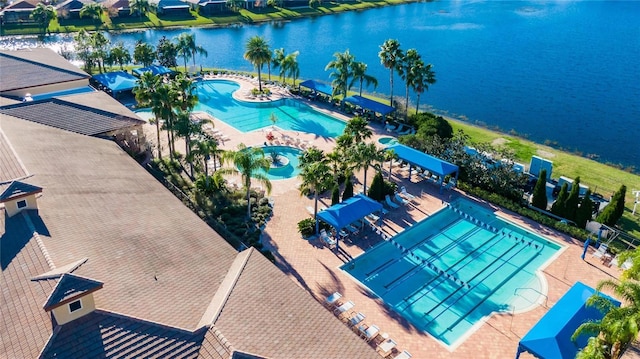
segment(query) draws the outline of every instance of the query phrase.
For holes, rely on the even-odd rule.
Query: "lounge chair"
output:
[[[598,247],[598,248],[592,255],[592,256],[597,258],[601,258],[606,254],[608,247],[609,246],[603,243]]]
[[[358,329],[360,333],[360,336],[368,342],[372,340],[376,337],[377,337],[380,331],[378,327],[376,325],[372,325],[368,327],[364,326],[366,325],[361,325]]]
[[[397,126],[396,125],[388,124],[385,127],[385,128],[387,132],[391,132],[395,130],[396,130]]]
[[[402,205],[406,205],[410,202],[400,196],[397,192],[394,196],[394,199],[399,203]]]
[[[356,235],[359,233],[359,229],[355,226],[353,224],[349,224],[349,225],[345,227],[351,234]]]
[[[345,313],[352,309],[355,305],[353,301],[349,301],[335,308],[334,313],[336,315],[339,317],[343,316]]]
[[[400,353],[392,359],[409,359],[413,356],[406,350]]]
[[[406,130],[397,132],[398,135],[406,135],[415,133],[415,129],[411,128],[407,128]]]
[[[377,223],[379,221],[380,217],[372,213],[368,215],[367,214],[366,218],[369,222],[373,223]]]
[[[392,131],[395,131],[397,133],[405,131],[407,129],[405,129],[403,124],[398,124],[398,126]]]
[[[336,240],[325,231],[323,229],[320,236],[323,242],[330,248],[335,247],[337,243]]]
[[[330,307],[337,306],[335,305],[342,305],[340,304],[339,304],[339,300],[343,297],[342,296],[339,292],[334,292],[325,299],[325,306]]]
[[[415,196],[407,192],[406,187],[402,185],[400,194],[406,198],[410,200],[412,200],[416,198]]]
[[[385,199],[386,203],[391,209],[395,209],[399,208],[399,205],[393,202],[388,194],[387,196],[386,194]]]
[[[384,357],[388,356],[397,345],[397,343],[392,339],[387,339],[378,345],[376,349],[377,352]]]
[[[354,327],[359,324],[365,319],[365,315],[363,313],[359,312],[356,315],[350,318],[349,319],[347,323],[350,327]]]

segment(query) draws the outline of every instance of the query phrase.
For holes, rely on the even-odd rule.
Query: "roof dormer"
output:
[[[52,311],[57,324],[62,325],[95,311],[95,302],[92,294],[103,287],[103,283],[95,280],[69,273],[65,273],[61,277],[59,281],[47,300],[43,307],[47,312]]]
[[[36,195],[42,192],[42,188],[37,186],[18,181],[12,181],[0,194],[0,203],[4,203],[5,210],[10,218],[11,217],[27,209],[37,209]]]

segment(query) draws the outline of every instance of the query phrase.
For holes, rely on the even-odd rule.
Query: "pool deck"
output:
[[[275,200],[274,214],[264,230],[263,242],[275,255],[277,265],[293,280],[321,302],[330,294],[336,291],[342,293],[344,299],[353,301],[355,306],[353,310],[366,315],[365,323],[376,325],[398,343],[397,350],[408,350],[416,358],[511,358],[515,355],[519,340],[577,280],[594,287],[601,279],[618,278],[620,269],[607,267],[589,253],[584,261],[580,258],[583,248],[582,243],[548,228],[477,199],[479,204],[496,211],[496,214],[565,246],[557,258],[542,271],[548,286],[547,307],[540,306],[526,312],[513,315],[509,313],[492,316],[453,351],[424,333],[417,330],[411,324],[389,309],[339,268],[351,257],[356,257],[382,240],[380,236],[367,230],[352,242],[339,243],[341,250],[339,254],[325,247],[319,239],[304,240],[297,231],[297,222],[309,216],[305,208],[314,205],[313,199],[300,195],[297,186],[301,181],[296,178],[272,181],[273,189],[270,196]],[[384,232],[391,234],[397,233],[428,216],[441,208],[444,202],[466,195],[458,190],[446,190],[440,194],[438,187],[415,176],[409,179],[405,173],[394,167],[390,176],[400,186],[406,186],[408,192],[416,196],[417,200],[407,206],[390,211],[381,226]],[[266,132],[260,130],[247,133],[241,133],[223,122],[214,119],[214,126],[230,138],[220,146],[227,150],[236,148],[242,142],[248,146],[264,144]],[[312,142],[314,146],[328,152],[334,147],[334,140],[309,134],[278,130],[274,133]],[[241,83],[241,92],[257,87],[257,83],[247,78],[224,76],[215,77]],[[328,105],[322,105],[302,99],[320,110],[342,119],[349,119]],[[290,95],[286,89],[269,85],[272,90],[271,100]],[[381,125],[373,125],[375,144],[380,137],[390,136]],[[147,138],[155,142],[155,126],[147,125]],[[320,198],[321,205],[330,206],[330,197]],[[367,174],[367,182],[371,182],[374,172],[371,168]],[[385,163],[383,174],[388,175],[388,163]],[[363,180],[363,172],[356,174],[359,181]],[[534,358],[525,352],[520,358]],[[184,145],[175,144],[178,150],[184,149]],[[356,183],[356,193],[362,184]],[[165,156],[167,144],[163,144]],[[166,140],[164,133],[160,138]]]

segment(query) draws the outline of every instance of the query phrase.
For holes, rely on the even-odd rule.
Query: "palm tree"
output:
[[[383,154],[384,159],[385,161],[389,161],[389,165],[388,180],[392,180],[391,179],[392,168],[393,162],[397,157],[394,151],[392,150],[385,150]]]
[[[249,39],[246,45],[246,50],[244,54],[244,58],[253,64],[257,68],[258,74],[259,87],[259,91],[262,92],[261,81],[261,69],[263,64],[271,62],[271,52],[269,49],[269,45],[263,37],[256,35]]]
[[[178,36],[176,47],[179,56],[183,57],[184,61],[185,74],[187,71],[187,67],[186,63],[190,57],[193,61],[194,68],[196,64],[195,61],[196,55],[199,54],[206,56],[208,55],[207,51],[202,47],[197,45],[195,41],[195,34],[191,34],[184,32]]]
[[[120,69],[123,70],[124,68],[124,64],[127,64],[131,62],[131,56],[129,52],[125,47],[122,41],[120,41],[113,47],[111,49],[108,56],[111,62],[115,63],[120,65]]]
[[[31,18],[35,20],[41,27],[43,35],[45,33],[51,21],[57,17],[57,13],[55,9],[52,5],[46,5],[42,3],[38,3],[34,9],[29,16]]]
[[[272,68],[275,69],[273,70],[279,69],[279,75],[280,81],[284,81],[285,76],[286,72],[286,68],[284,66],[284,61],[286,57],[284,50],[284,48],[274,49],[271,61]]]
[[[183,137],[185,140],[185,157],[190,166],[190,177],[194,179],[194,169],[193,160],[194,156],[191,154],[192,148],[192,138],[196,135],[202,135],[202,127],[203,123],[200,121],[192,121],[190,111],[179,109],[176,118],[174,126],[177,136]]]
[[[155,51],[153,46],[140,40],[138,40],[135,46],[134,51],[133,59],[136,64],[141,64],[145,67],[151,66],[156,57]]]
[[[131,15],[135,13],[141,18],[151,11],[152,6],[149,1],[150,0],[129,0],[129,4],[130,12]]]
[[[364,170],[363,189],[363,193],[366,194],[367,186],[367,176],[368,168],[374,163],[383,161],[384,159],[383,153],[377,148],[375,144],[371,143],[368,144],[360,142],[355,144],[350,151],[350,155],[351,159],[354,164],[354,170]]]
[[[219,142],[215,139],[207,136],[203,136],[197,139],[193,145],[192,153],[194,157],[202,158],[204,163],[204,171],[208,181],[210,175],[209,172],[208,161],[213,159],[214,168],[214,172],[217,171],[216,159],[218,155],[222,153],[219,147]]]
[[[102,4],[96,3],[88,3],[84,5],[83,5],[79,13],[80,18],[87,16],[94,20],[100,20],[102,15],[104,11],[104,7]]]
[[[354,61],[354,56],[350,54],[348,48],[344,53],[334,52],[334,60],[331,61],[326,65],[325,70],[332,70],[329,77],[333,78],[332,83],[333,92],[331,96],[343,95],[343,100],[346,98],[348,91],[351,87],[352,82],[350,80],[353,75],[352,70],[352,64]],[[342,106],[344,106],[344,101],[342,101]]]
[[[98,65],[100,73],[102,73],[104,69],[104,59],[107,57],[108,53],[107,49],[111,40],[107,39],[103,33],[98,31],[91,34],[90,39],[90,43],[92,51],[91,53],[91,57]]]
[[[355,143],[360,143],[367,139],[372,138],[373,134],[372,130],[368,126],[368,121],[358,115],[347,122],[344,132],[345,134],[349,134],[352,136]]]
[[[419,62],[422,62],[421,58],[416,49],[409,49],[403,57],[401,62],[399,66],[399,72],[401,77],[405,82],[406,93],[405,104],[405,118],[408,114],[409,90],[412,85],[416,80],[417,74],[416,68],[417,68]]]
[[[74,37],[75,47],[77,57],[84,62],[83,68],[90,73],[92,72],[93,64],[91,45],[91,36],[85,29],[81,29]]]
[[[403,53],[400,47],[398,40],[392,39],[387,39],[380,47],[379,58],[380,58],[382,65],[390,71],[390,106],[393,106],[393,77],[394,73],[397,69],[402,57],[403,57]]]
[[[143,73],[138,81],[136,87],[132,90],[140,107],[151,107],[152,113],[155,115],[153,121],[155,122],[157,134],[157,140],[158,158],[162,158],[160,138],[160,126],[159,122],[161,118],[160,109],[151,105],[157,103],[154,100],[156,90],[162,83],[162,79],[159,75],[155,76],[150,72]]]
[[[640,285],[637,281],[623,280],[619,282],[612,280],[603,280],[595,287],[598,291],[605,289],[611,289],[617,297],[622,299],[624,306],[617,308],[610,300],[598,295],[592,296],[587,302],[588,306],[593,306],[606,313],[602,320],[583,323],[572,336],[573,341],[582,334],[590,334],[595,335],[597,339],[589,342],[587,352],[594,351],[607,358],[615,359],[620,358],[628,346],[638,337],[640,324]]]
[[[330,169],[324,157],[321,160],[310,163],[302,167],[299,175],[303,181],[300,186],[301,194],[310,193],[314,193],[314,218],[316,221],[316,233],[318,233],[319,224],[317,218],[319,194],[330,187],[334,182],[330,173]]]
[[[224,162],[233,162],[238,169],[232,168],[226,168],[220,169],[221,173],[235,173],[240,172],[242,176],[242,181],[246,190],[247,210],[247,218],[251,218],[251,208],[250,193],[252,178],[257,180],[266,187],[267,193],[271,193],[272,185],[265,173],[270,169],[270,164],[261,147],[255,147],[247,148],[242,142],[236,151],[230,151],[223,153],[222,157]]]
[[[297,57],[299,54],[298,50],[294,52],[289,54],[285,57],[283,61],[282,66],[285,70],[285,74],[292,78],[292,85],[295,85],[295,82],[299,76],[300,72],[299,65],[297,61]],[[285,81],[286,83],[286,78]]]
[[[173,89],[172,84],[161,81],[156,88],[151,104],[151,108],[157,108],[160,115],[159,119],[165,119],[163,129],[166,129],[170,158],[173,161],[175,153],[174,141],[175,119],[174,106],[176,102],[176,93]]]
[[[425,64],[421,59],[416,66],[416,76],[413,82],[412,87],[416,94],[417,99],[416,102],[416,113],[418,115],[420,98],[421,94],[428,90],[430,85],[434,84],[436,81],[435,77],[435,73],[432,68],[432,64]]]
[[[366,74],[367,66],[368,65],[363,62],[354,61],[351,66],[351,68],[353,75],[352,86],[354,81],[359,81],[359,95],[362,96],[363,83],[367,85],[367,86],[372,85],[377,89],[378,83],[376,78],[370,75]]]

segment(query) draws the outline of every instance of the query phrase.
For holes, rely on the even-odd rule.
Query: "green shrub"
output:
[[[334,205],[340,203],[340,192],[338,184],[334,184],[332,192],[331,205]]]
[[[540,173],[533,192],[531,204],[535,207],[546,211],[547,207],[546,182],[546,169],[541,169]]]
[[[298,225],[298,230],[302,236],[302,237],[306,238],[313,235],[315,232],[315,227],[316,223],[315,219],[311,218],[306,218],[298,222],[297,227]]]
[[[558,196],[556,200],[553,204],[551,208],[551,212],[556,215],[563,218],[566,216],[565,203],[568,197],[568,185],[565,181],[562,186]]]
[[[593,208],[593,203],[590,198],[591,194],[590,189],[587,189],[584,197],[581,202],[580,206],[576,212],[576,217],[575,221],[578,228],[586,228],[586,223],[592,218]]]
[[[345,184],[345,187],[343,191],[342,197],[342,201],[344,201],[349,198],[353,197],[354,193],[354,191],[353,184],[351,180],[351,176],[347,176]]]

